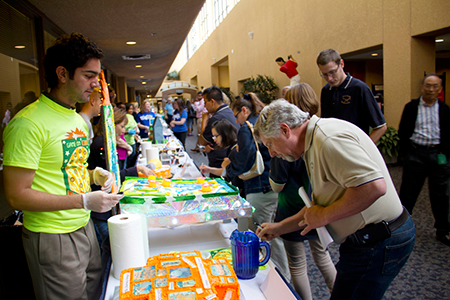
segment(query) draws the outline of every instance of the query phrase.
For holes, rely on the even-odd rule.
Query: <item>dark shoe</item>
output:
[[[200,152],[200,149],[196,148],[192,149],[191,150],[191,151],[198,152]]]
[[[450,239],[449,235],[439,236],[441,235],[436,235],[436,240],[437,240],[442,243],[448,246],[450,246]]]

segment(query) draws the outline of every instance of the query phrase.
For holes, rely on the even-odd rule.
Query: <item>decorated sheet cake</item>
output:
[[[190,252],[163,254],[149,258],[146,266],[123,270],[121,274],[120,287],[120,299],[145,299],[168,300],[188,300],[195,299],[199,300],[208,299],[208,300],[217,299],[235,300],[239,299],[239,283],[232,267],[229,261],[225,259],[203,259],[198,251],[192,251]]]
[[[146,216],[149,229],[152,227],[170,226],[195,223],[246,217],[252,216],[252,206],[246,200],[239,196],[237,188],[221,179],[211,179],[202,177],[195,179],[173,179],[175,180],[151,177],[147,178],[128,178],[123,184],[121,190],[126,196],[120,201],[122,213],[138,213]]]
[[[204,198],[220,196],[234,195],[238,195],[238,189],[224,180],[219,178],[213,179],[201,177],[196,179],[170,179],[150,177],[151,178],[128,178],[122,185],[121,191],[123,192],[125,196],[121,203],[134,203],[136,204],[144,202],[143,197],[152,197],[153,202],[165,202],[168,196],[172,197],[176,200],[188,200],[195,199],[196,195],[202,195]]]

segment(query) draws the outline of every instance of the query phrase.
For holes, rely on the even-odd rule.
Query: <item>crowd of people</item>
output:
[[[426,176],[430,178],[430,199],[435,219],[436,240],[450,246],[448,217],[450,166],[449,107],[436,98],[442,87],[442,81],[435,73],[425,76],[422,86],[422,96],[406,104],[399,131],[404,162],[403,183],[398,196],[385,163],[375,144],[386,131],[385,119],[369,87],[363,82],[344,72],[344,61],[336,50],[326,49],[318,54],[316,61],[320,76],[326,80],[319,99],[309,84],[300,81],[295,60],[290,55],[287,62],[280,57],[276,61],[291,80],[291,85],[283,89],[283,98],[266,105],[253,93],[246,93],[230,101],[220,88],[212,86],[198,93],[195,99],[186,101],[181,98],[168,98],[164,108],[164,119],[185,148],[186,138],[194,134],[193,125],[197,126],[196,146],[192,151],[205,151],[209,165],[200,167],[201,172],[213,177],[221,177],[238,187],[241,195],[255,208],[248,226],[263,239],[270,241],[273,261],[304,300],[312,299],[308,276],[304,241],[308,240],[314,261],[321,273],[333,299],[380,299],[407,261],[415,243],[415,227],[410,215]],[[11,106],[4,120],[4,172],[6,197],[11,207],[24,212],[23,243],[37,299],[96,299],[100,296],[102,275],[110,257],[107,221],[122,195],[112,193],[113,175],[107,171],[103,148],[104,134],[98,120],[102,103],[98,80],[103,53],[96,45],[80,34],[60,37],[47,51],[44,62],[45,74],[50,90],[24,108],[12,119]],[[115,91],[110,89],[111,102],[117,104],[114,110],[114,124],[121,177],[153,174],[149,168],[135,165],[140,141],[149,137],[155,114],[149,101],[139,103],[117,103]],[[329,253],[319,239],[315,229],[326,226],[335,242],[340,244],[338,264],[334,265]],[[313,206],[307,208],[298,192],[302,186],[313,201]],[[262,162],[262,172],[251,171],[259,156]]]

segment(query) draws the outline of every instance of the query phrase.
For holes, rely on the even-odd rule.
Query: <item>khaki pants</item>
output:
[[[88,224],[74,232],[65,234],[58,234],[38,233],[32,232],[23,227],[22,234],[23,244],[37,299],[75,299],[98,300],[101,294],[101,276],[102,278],[100,252],[93,225],[90,219]]]

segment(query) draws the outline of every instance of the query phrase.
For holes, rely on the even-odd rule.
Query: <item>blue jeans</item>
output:
[[[379,242],[362,246],[356,246],[347,239],[340,247],[340,260],[336,266],[337,272],[337,276],[330,300],[351,299],[358,300],[362,299],[367,300],[381,299],[392,281],[397,275],[408,259],[413,249],[415,241],[415,226],[410,216],[407,221],[400,227],[392,233],[391,237]]]
[[[104,270],[108,261],[108,260],[111,256],[110,244],[109,237],[109,232],[107,220],[98,219],[94,217],[90,217],[95,225],[96,229],[96,233],[100,235],[96,238],[101,238],[101,243],[99,240],[99,243],[101,251],[101,257],[102,271]]]

